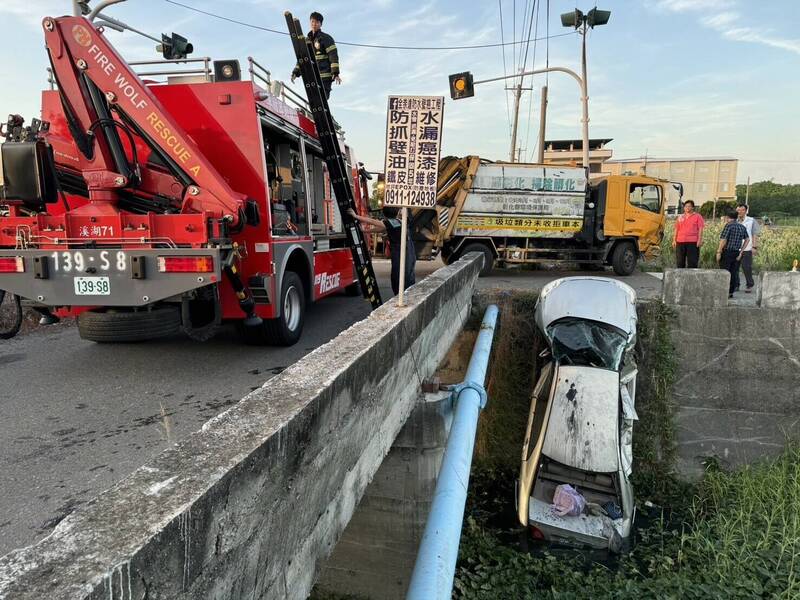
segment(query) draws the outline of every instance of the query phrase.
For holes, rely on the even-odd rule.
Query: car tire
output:
[[[179,307],[170,305],[163,305],[150,310],[132,311],[87,311],[80,314],[77,319],[77,324],[80,337],[86,340],[101,343],[121,343],[140,342],[168,336],[179,332],[181,327],[181,317]]]
[[[614,271],[617,275],[624,276],[629,276],[635,271],[638,260],[638,253],[633,243],[629,242],[621,242],[615,246],[612,255],[611,263]]]
[[[306,302],[304,289],[301,278],[295,272],[287,271],[282,278],[281,291],[278,304],[280,311],[280,316],[274,319],[264,320],[260,326],[246,327],[240,322],[239,330],[246,343],[254,345],[267,345],[290,346],[296,343],[300,338],[304,324]]]
[[[459,258],[462,257],[471,252],[478,252],[483,254],[484,258],[484,262],[479,274],[480,277],[484,277],[489,275],[493,268],[495,259],[494,254],[491,249],[487,245],[480,243],[473,243],[465,246],[458,253]]]

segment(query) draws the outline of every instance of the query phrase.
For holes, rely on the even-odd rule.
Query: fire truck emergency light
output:
[[[469,72],[463,72],[461,73],[453,74],[449,76],[450,95],[453,100],[465,98],[474,96],[473,75]]]

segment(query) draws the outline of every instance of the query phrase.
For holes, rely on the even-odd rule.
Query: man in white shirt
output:
[[[757,251],[757,236],[760,230],[758,223],[752,217],[748,216],[748,206],[744,203],[740,203],[737,207],[738,222],[742,224],[747,230],[749,237],[743,249],[741,262],[741,266],[745,276],[746,282],[746,293],[751,293],[754,286],[754,281],[752,273],[752,261],[754,253]]]

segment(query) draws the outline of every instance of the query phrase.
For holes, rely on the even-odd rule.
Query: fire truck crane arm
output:
[[[81,17],[46,17],[43,22],[47,46],[70,130],[86,161],[84,172],[97,171],[108,173],[94,178],[102,186],[110,181],[110,189],[89,189],[95,192],[97,200],[114,202],[116,188],[136,184],[136,164],[131,168],[120,141],[118,123],[113,122],[112,111],[118,113],[166,162],[183,186],[182,212],[204,212],[216,219],[224,219],[234,228],[243,225],[247,200],[245,196],[232,190],[226,181],[122,58],[88,19]]]

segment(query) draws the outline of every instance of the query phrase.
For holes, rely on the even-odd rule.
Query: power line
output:
[[[531,123],[533,99],[533,90],[529,97],[528,122],[525,145],[526,149],[529,148],[529,142],[531,127]],[[541,3],[534,0],[535,17],[534,36],[538,35],[538,29],[539,15]],[[531,67],[535,70],[537,45],[534,41]],[[531,153],[529,150],[528,161]],[[527,63],[523,66],[527,69]]]
[[[533,7],[531,8],[530,17],[527,16],[528,12],[529,2],[526,2],[525,11],[523,18],[523,27],[522,34],[529,40],[530,40],[531,31],[533,20],[533,13],[535,9],[536,0],[534,0]],[[520,46],[520,57],[519,70],[524,71],[527,64],[527,57],[530,46],[530,41],[525,43],[524,52],[524,57],[523,54],[523,48]],[[526,19],[528,23],[527,32],[525,35],[525,23]]]
[[[547,0],[546,11],[546,68],[550,69],[549,68],[549,36],[550,8],[550,0]],[[546,74],[546,81],[545,85],[549,85],[549,71]]]
[[[528,38],[531,36],[525,34],[526,30],[526,25],[528,18],[528,12],[530,0],[526,0],[526,2],[522,14],[522,22],[520,32],[520,36],[523,38]],[[519,71],[520,67],[520,63],[522,56],[523,51],[523,47],[521,44],[518,49],[517,59],[516,57],[517,70]],[[529,42],[526,42],[526,47],[529,46]]]
[[[503,23],[502,0],[498,0],[500,22],[501,40],[504,44],[504,28]],[[507,111],[507,116],[509,131],[509,136],[511,136],[511,122],[510,109],[507,90],[505,93],[505,99]],[[508,76],[506,61],[506,50],[504,45],[502,51],[504,74],[504,78]]]
[[[516,43],[516,0],[513,0],[512,9],[513,20],[512,23],[512,42]],[[517,59],[516,55],[517,49],[515,46],[512,50],[513,50],[512,57],[513,59],[512,64],[516,65]]]
[[[443,50],[465,50],[491,48],[527,43],[534,40],[521,40],[512,42],[454,46],[403,46],[371,44],[362,43],[337,41],[337,46],[348,46],[379,49],[402,50],[432,51]],[[273,29],[249,23],[200,9],[190,5],[185,4],[176,0],[163,0],[164,2],[181,7],[194,12],[246,27],[258,30],[281,35],[289,35],[288,32]],[[572,35],[576,32],[569,32],[551,36],[554,38],[563,37],[568,35]]]

